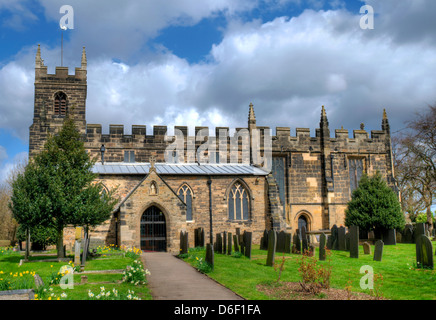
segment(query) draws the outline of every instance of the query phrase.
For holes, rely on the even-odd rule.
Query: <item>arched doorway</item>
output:
[[[301,230],[302,228],[303,225],[307,231],[308,229],[308,223],[307,219],[304,215],[300,215],[300,217],[298,219],[298,229]]]
[[[166,251],[166,221],[165,216],[159,208],[155,206],[151,206],[144,212],[141,218],[140,225],[140,240],[141,250],[150,251]]]

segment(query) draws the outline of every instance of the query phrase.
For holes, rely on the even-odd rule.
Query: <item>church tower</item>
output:
[[[31,158],[42,149],[50,134],[55,134],[62,126],[64,120],[67,115],[73,117],[81,134],[86,134],[86,107],[87,85],[87,62],[85,48],[83,47],[81,63],[81,68],[75,68],[75,75],[68,75],[68,67],[56,67],[55,74],[48,74],[41,55],[40,44],[38,46],[35,62],[34,116],[32,124],[29,131],[29,158]]]

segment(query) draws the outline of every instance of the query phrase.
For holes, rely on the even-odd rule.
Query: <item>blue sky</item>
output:
[[[74,28],[64,31],[64,66],[68,66],[71,74],[80,64],[82,46],[86,47],[88,63],[87,123],[102,123],[105,133],[111,123],[124,124],[128,134],[132,124],[146,124],[148,134],[152,133],[152,125],[188,125],[192,134],[194,126],[226,126],[232,128],[246,126],[249,102],[254,104],[258,125],[275,126],[289,126],[293,135],[297,126],[310,128],[313,136],[319,121],[321,105],[326,106],[331,132],[342,126],[351,132],[363,122],[367,131],[380,129],[383,108],[387,109],[392,131],[401,130],[414,113],[436,102],[434,69],[436,65],[436,2],[432,0],[237,0],[220,0],[198,1],[190,0],[136,1],[96,0],[87,2],[76,0],[66,2],[54,0],[0,0],[0,181],[17,160],[27,156],[29,127],[32,123],[33,109],[34,62],[37,45],[41,45],[42,57],[50,72],[60,65],[61,19],[60,7],[66,3],[74,8]],[[360,28],[360,8],[366,4],[371,5],[375,11],[374,30]]]

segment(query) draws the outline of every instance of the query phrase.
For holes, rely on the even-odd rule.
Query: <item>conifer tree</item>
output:
[[[85,226],[86,228],[100,224],[109,218],[117,200],[113,198],[113,191],[105,192],[102,184],[95,181],[96,175],[91,170],[95,162],[86,152],[80,134],[75,126],[73,119],[67,117],[59,133],[49,137],[43,149],[26,167],[25,171],[17,176],[12,185],[13,189],[11,200],[11,208],[16,221],[28,228],[38,225],[57,229],[57,250],[59,259],[64,257],[63,246],[63,231],[66,226]]]
[[[405,220],[400,204],[395,193],[387,184],[378,170],[374,176],[368,177],[366,174],[362,175],[358,188],[353,191],[351,200],[345,212],[345,226],[357,225],[362,230],[381,232],[385,230],[394,229],[400,230],[404,228]]]

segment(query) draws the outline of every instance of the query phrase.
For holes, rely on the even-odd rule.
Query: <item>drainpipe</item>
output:
[[[208,180],[207,182],[209,190],[209,209],[210,227],[210,243],[212,246],[213,248],[213,234],[212,217],[212,193],[211,186],[212,182],[210,174],[208,176]]]

